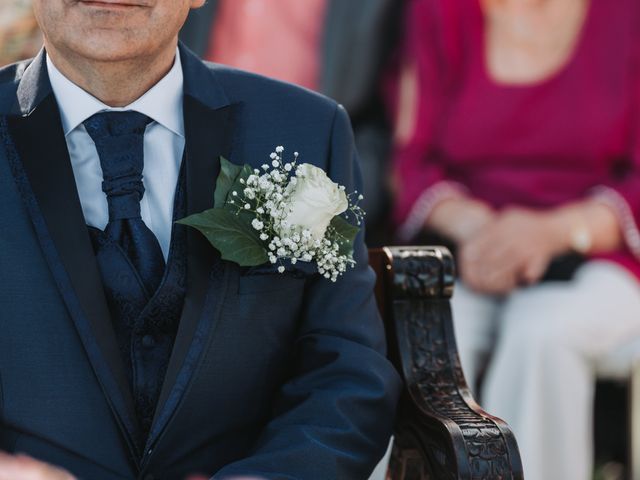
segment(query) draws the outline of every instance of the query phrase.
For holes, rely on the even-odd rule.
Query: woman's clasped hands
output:
[[[458,249],[457,261],[460,278],[470,288],[481,293],[500,295],[506,294],[518,287],[535,283],[541,279],[553,258],[571,249],[569,229],[564,212],[556,210],[538,210],[516,207],[509,207],[499,210],[493,209],[484,203],[471,199],[452,199],[444,202],[435,209],[429,220],[429,226],[443,232],[455,241]]]

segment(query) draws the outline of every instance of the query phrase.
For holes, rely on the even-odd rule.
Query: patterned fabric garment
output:
[[[137,415],[143,436],[143,443],[149,433],[155,412],[157,403],[173,348],[186,293],[187,263],[187,227],[173,223],[169,255],[165,274],[158,289],[137,318],[130,317],[122,318],[132,325],[126,335],[123,345],[130,357],[129,368],[133,375],[133,390]],[[173,220],[175,221],[186,216],[186,202],[185,198],[186,184],[183,161],[175,197]]]
[[[144,186],[142,181],[144,132],[151,119],[145,115],[133,111],[129,112],[103,112],[92,116],[84,122],[85,128],[94,141],[97,149],[104,178],[102,187],[107,197],[109,212],[109,221],[104,232],[106,237],[104,241],[113,243],[113,252],[109,256],[117,255],[116,250],[120,247],[134,268],[130,272],[135,273],[131,288],[144,290],[145,297],[150,298],[159,285],[164,269],[164,260],[158,240],[141,218],[140,201],[144,193]],[[120,285],[114,288],[123,289],[126,285]],[[140,285],[135,285],[137,279],[141,280]]]
[[[95,115],[83,123],[96,145],[104,175],[103,189],[107,197],[109,209],[109,222],[104,231],[93,227],[89,228],[114,326],[116,336],[132,389],[138,419],[143,437],[138,440],[142,443],[148,434],[173,345],[185,294],[186,262],[186,245],[184,227],[177,226],[173,229],[167,269],[156,238],[144,223],[140,215],[140,200],[145,190],[142,182],[144,130],[151,119],[136,112],[109,112]],[[184,216],[184,188],[179,187],[175,196],[174,219]]]

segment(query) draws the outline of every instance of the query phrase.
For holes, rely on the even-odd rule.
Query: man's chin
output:
[[[76,56],[90,61],[99,62],[125,62],[147,57],[151,54],[151,49],[147,48],[141,48],[139,42],[128,40],[130,41],[119,40],[112,38],[103,38],[93,39],[78,43],[71,49]]]

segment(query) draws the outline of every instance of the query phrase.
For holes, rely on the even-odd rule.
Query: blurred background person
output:
[[[192,12],[181,34],[182,41],[203,58],[299,85],[323,93],[344,105],[351,117],[363,173],[365,196],[363,206],[367,214],[367,241],[370,246],[383,244],[389,237],[388,218],[389,196],[386,184],[391,133],[381,98],[381,76],[390,54],[393,50],[401,17],[402,0],[211,0],[203,8]]]
[[[640,335],[640,149],[640,1],[628,0],[411,0],[406,18],[408,26],[399,81],[394,169],[396,180],[396,217],[402,242],[443,240],[455,249],[461,281],[452,302],[463,369],[470,385],[475,385],[478,372],[486,366],[480,403],[513,426],[521,451],[527,480],[587,480],[592,472],[592,410],[595,382],[594,363],[612,350]]]
[[[29,58],[34,56],[42,46],[42,36],[33,14],[30,0],[2,0],[0,3],[0,67],[23,59]]]

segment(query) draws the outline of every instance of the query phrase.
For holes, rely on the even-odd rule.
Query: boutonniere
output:
[[[284,148],[279,145],[270,156],[270,164],[264,164],[259,170],[247,165],[240,166],[221,158],[221,170],[216,182],[214,208],[190,216],[177,222],[198,229],[220,253],[222,258],[248,268],[271,262],[281,274],[286,271],[285,262],[294,265],[298,262],[314,262],[319,274],[334,282],[350,267],[356,265],[353,256],[354,242],[365,214],[359,204],[364,197],[357,192],[348,194],[344,187],[333,182],[322,169],[307,163],[298,163],[299,154],[295,152],[292,162],[283,161]]]

